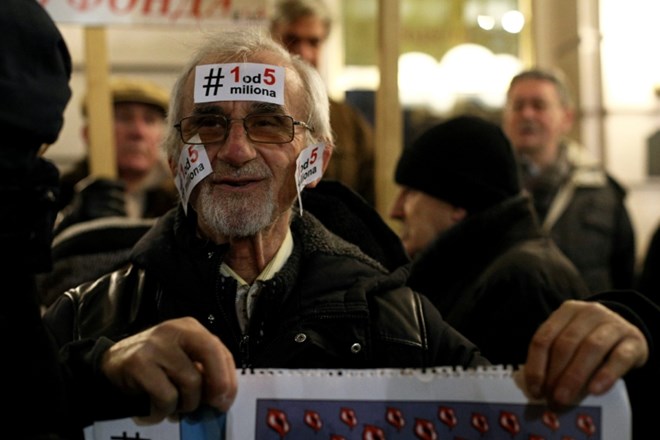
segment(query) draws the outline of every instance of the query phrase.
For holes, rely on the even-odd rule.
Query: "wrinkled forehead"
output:
[[[264,65],[264,71],[266,67],[276,66],[281,67],[284,77],[284,82],[283,91],[284,101],[283,105],[285,113],[292,113],[294,109],[302,108],[303,104],[303,84],[298,72],[294,69],[289,60],[285,59],[278,54],[264,51],[265,52],[257,52],[246,57],[225,57],[210,55],[203,58],[196,66],[209,65],[216,65],[242,63],[247,63],[257,65]],[[186,92],[182,103],[183,109],[183,114],[189,114],[197,103],[194,102],[194,93],[196,81],[204,81],[204,78],[197,78],[196,69],[192,69],[187,78],[185,88]],[[237,99],[236,101],[242,100],[247,101],[259,101],[265,99],[247,85],[246,89],[247,95],[252,97]]]

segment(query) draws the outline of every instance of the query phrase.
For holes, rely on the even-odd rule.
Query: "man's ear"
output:
[[[89,124],[85,123],[82,127],[81,132],[81,136],[85,144],[85,145],[89,145],[90,140],[89,135]]]
[[[167,160],[172,176],[176,176],[177,168],[177,164],[172,157],[168,155]]]
[[[325,146],[323,154],[323,173],[324,175],[328,165],[333,152],[334,145],[330,143],[326,143]],[[314,188],[318,183],[321,179],[321,178],[318,179],[306,185],[306,187],[310,188]]]
[[[323,173],[325,173],[332,155],[334,149],[334,145],[330,143],[326,143],[323,155]]]

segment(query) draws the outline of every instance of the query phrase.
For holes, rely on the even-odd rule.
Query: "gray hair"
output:
[[[329,118],[329,102],[325,84],[316,69],[297,56],[292,55],[276,42],[267,34],[255,28],[229,31],[209,35],[185,66],[176,81],[172,89],[170,105],[168,115],[168,131],[164,141],[163,146],[169,157],[177,159],[183,145],[178,132],[174,125],[187,115],[182,115],[182,105],[187,93],[192,93],[185,88],[187,80],[197,65],[211,56],[217,63],[232,62],[243,62],[249,59],[251,55],[265,52],[274,53],[285,62],[285,67],[289,67],[300,77],[303,88],[303,111],[306,116],[306,122],[314,129],[306,134],[312,143],[324,142],[331,145],[334,143]]]
[[[523,71],[513,77],[510,83],[509,90],[519,81],[529,79],[547,81],[554,85],[560,99],[560,102],[564,107],[569,108],[573,106],[573,100],[564,75],[561,71],[555,70],[545,70],[537,68]]]
[[[332,22],[332,16],[326,4],[321,0],[278,0],[275,4],[273,15],[271,17],[270,25],[271,33],[279,24],[287,25],[293,23],[301,18],[310,16],[319,18],[322,22],[326,30],[326,37],[330,33]]]

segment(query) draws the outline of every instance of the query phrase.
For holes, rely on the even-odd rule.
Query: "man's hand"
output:
[[[640,330],[622,317],[599,303],[571,300],[563,303],[539,328],[532,339],[523,373],[528,392],[535,398],[546,397],[550,403],[563,406],[573,404],[580,400],[586,393],[598,395],[608,391],[618,379],[634,368],[643,366],[648,359],[649,349],[646,339]]]
[[[142,332],[117,342],[104,354],[101,369],[111,382],[126,392],[132,394],[147,393],[151,399],[151,412],[149,420],[155,422],[173,414],[191,412],[204,403],[212,406],[223,412],[228,410],[235,398],[237,390],[236,370],[232,354],[218,338],[212,334],[196,320],[188,317],[166,321]]]

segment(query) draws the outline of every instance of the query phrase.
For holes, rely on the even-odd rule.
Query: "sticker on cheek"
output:
[[[187,214],[188,201],[193,188],[207,176],[212,173],[212,168],[204,145],[185,144],[180,154],[175,181],[176,186],[180,196],[184,211]],[[195,142],[200,142],[199,136],[195,135],[190,141]]]
[[[301,215],[303,212],[302,202],[300,194],[305,185],[315,181],[321,179],[323,171],[323,155],[325,148],[325,143],[316,143],[308,146],[300,153],[296,161],[296,172],[295,176],[299,205]]]
[[[258,101],[284,105],[284,93],[285,69],[280,66],[256,63],[228,63],[226,64],[217,64],[197,65],[195,71],[194,98],[195,103],[223,101]]]

